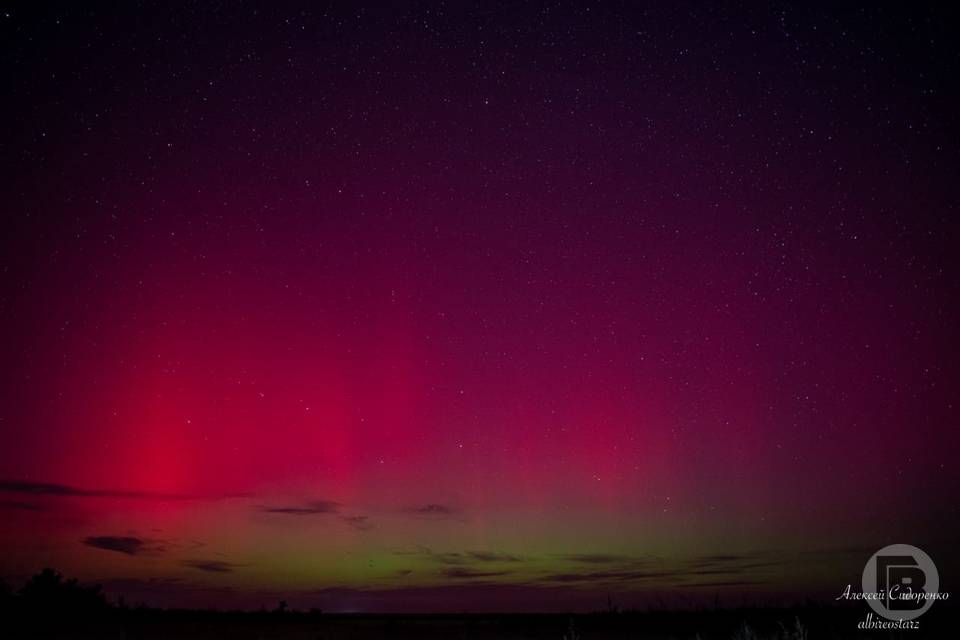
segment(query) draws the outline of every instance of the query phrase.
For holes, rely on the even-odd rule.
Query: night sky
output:
[[[0,185],[0,575],[11,586],[45,566],[103,585],[110,595],[157,605],[257,607],[285,599],[293,606],[349,611],[598,609],[611,593],[621,605],[781,599],[838,594],[880,546],[907,542],[929,551],[946,585],[956,556],[960,378],[958,222],[960,71],[955,16],[927,7],[828,9],[780,4],[450,4],[362,8],[268,3],[2,3],[0,10]]]

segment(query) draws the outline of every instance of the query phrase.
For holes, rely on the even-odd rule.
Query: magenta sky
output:
[[[897,541],[954,555],[957,471],[957,53],[937,15],[791,9],[613,8],[375,10],[144,8],[113,12],[67,5],[15,5],[0,22],[1,64],[9,88],[3,105],[2,384],[0,388],[0,575],[13,584],[46,565],[151,603],[257,606],[283,596],[296,605],[349,610],[597,608],[611,591],[630,604],[651,598],[796,597],[839,591],[877,548]]]

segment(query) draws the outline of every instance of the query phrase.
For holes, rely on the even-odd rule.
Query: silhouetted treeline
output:
[[[89,615],[106,612],[111,608],[106,599],[99,585],[88,586],[80,584],[77,579],[65,580],[61,574],[52,569],[47,568],[31,578],[16,592],[6,584],[0,585],[0,601],[4,610],[39,611],[51,614]]]
[[[199,637],[217,637],[224,628],[241,629],[261,629],[275,627],[282,621],[292,622],[316,619],[321,614],[317,608],[304,612],[291,611],[284,600],[274,608],[255,611],[169,610],[152,608],[144,604],[128,607],[121,595],[115,605],[108,601],[100,585],[85,585],[74,579],[66,579],[57,571],[47,568],[30,578],[18,590],[0,580],[0,636],[3,640],[18,638],[112,638],[151,637],[158,632],[161,637],[179,637],[188,629],[193,637],[197,628],[204,629]]]
[[[84,585],[47,568],[16,589],[0,581],[0,638],[93,638],[121,640],[163,638],[317,638],[368,640],[376,638],[415,638],[425,640],[455,637],[484,639],[522,637],[530,640],[644,638],[661,638],[713,640],[798,640],[876,638],[877,632],[857,630],[857,624],[866,615],[866,606],[809,603],[787,608],[719,607],[677,611],[661,608],[642,611],[623,610],[608,597],[605,608],[590,614],[321,614],[320,610],[292,611],[283,600],[273,608],[256,611],[166,610],[143,606],[127,607],[121,598],[116,605],[110,605],[99,586]],[[955,637],[955,605],[945,601],[923,616],[920,631],[910,631],[910,639]]]

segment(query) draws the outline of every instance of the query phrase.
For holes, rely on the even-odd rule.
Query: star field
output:
[[[0,440],[0,575],[11,583],[47,565],[149,603],[257,607],[281,594],[295,605],[338,610],[591,609],[612,589],[629,605],[664,596],[686,602],[723,597],[782,598],[833,592],[877,548],[897,541],[920,545],[947,566],[958,518],[948,487],[957,485],[957,46],[945,8],[817,8],[785,5],[449,4],[385,7],[195,3],[101,5],[8,3],[0,16],[4,225],[0,240]]]

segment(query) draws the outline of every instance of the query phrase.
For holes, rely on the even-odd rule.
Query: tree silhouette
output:
[[[12,590],[7,583],[0,579],[0,611],[5,611],[12,606],[13,593]]]
[[[46,568],[28,580],[19,592],[20,602],[25,609],[50,612],[93,613],[106,611],[109,607],[99,585],[89,586],[80,585],[76,579],[64,580],[62,575],[50,568]]]

